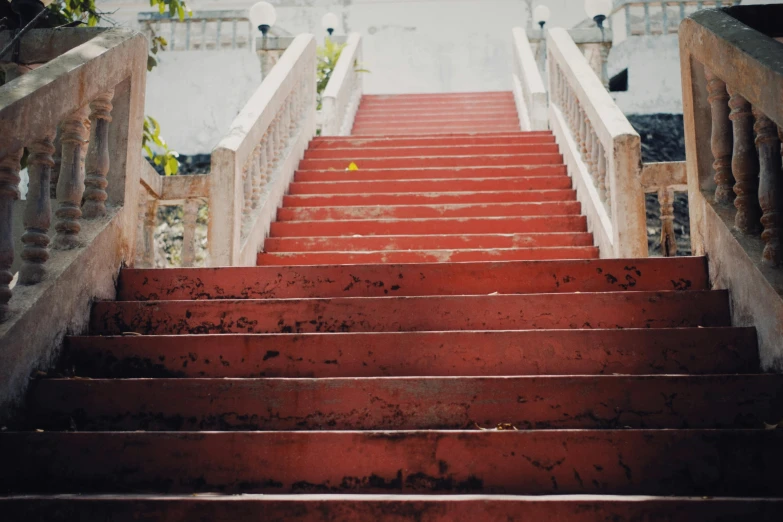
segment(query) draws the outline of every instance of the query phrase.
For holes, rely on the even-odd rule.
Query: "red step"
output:
[[[586,232],[578,233],[558,233],[506,234],[489,235],[485,234],[384,236],[341,237],[335,236],[276,238],[267,238],[264,243],[264,252],[270,253],[277,252],[360,251],[448,249],[456,250],[465,249],[490,249],[568,246],[592,246],[593,242],[592,234]]]
[[[490,233],[576,232],[583,232],[587,230],[586,217],[577,215],[547,216],[460,218],[449,218],[362,220],[322,221],[293,221],[272,223],[270,235],[274,237],[289,236],[324,236],[373,235],[448,234],[458,232],[467,234]]]
[[[581,204],[575,201],[558,202],[509,203],[497,204],[433,205],[381,206],[357,206],[280,208],[277,213],[277,220],[282,221],[350,220],[355,219],[391,219],[473,217],[535,216],[580,214]]]
[[[706,290],[710,289],[705,257],[678,257],[672,258],[619,259],[424,264],[292,267],[233,267],[182,269],[123,269],[120,275],[117,299],[121,301],[156,300],[298,298],[323,297],[379,297],[384,296],[471,295],[552,293],[686,290]]]
[[[257,257],[257,264],[263,266],[271,265],[280,266],[296,266],[334,264],[345,264],[350,265],[372,263],[433,263],[456,262],[501,261],[568,259],[597,259],[599,256],[598,247],[587,246],[583,247],[546,247],[528,248],[453,250],[436,250],[402,251],[386,250],[382,251],[348,252],[331,251],[321,252],[294,252],[260,253]]]
[[[760,429],[783,414],[783,375],[639,376],[604,376],[342,378],[334,379],[108,379],[43,379],[35,383],[27,401],[32,411],[25,420],[28,429],[67,430],[74,424],[80,431],[222,431],[255,430],[271,431],[324,430],[436,430],[492,428],[505,423],[521,430],[566,429],[678,429],[735,428]]]
[[[671,374],[746,373],[759,370],[755,330],[751,328],[706,328],[596,330],[457,331],[445,332],[205,335],[171,336],[72,337],[68,340],[63,368],[81,376],[98,378],[183,377],[244,378],[251,377],[320,377],[441,376],[465,375],[484,376],[553,375]]]
[[[304,494],[288,495],[272,494],[235,496],[231,495],[150,495],[126,494],[119,496],[101,496],[79,495],[0,497],[0,509],[13,520],[24,520],[28,522],[51,522],[51,513],[56,513],[64,520],[83,520],[86,513],[98,520],[117,522],[124,520],[122,513],[133,513],[144,520],[203,522],[229,522],[247,520],[314,522],[406,522],[412,513],[419,522],[467,522],[503,520],[578,522],[611,520],[619,522],[648,520],[672,522],[779,522],[783,499],[765,498],[666,497],[597,495],[549,496],[473,495]]]
[[[444,179],[507,177],[558,176],[566,174],[566,168],[562,165],[549,165],[539,166],[529,165],[527,166],[510,166],[451,168],[399,169],[367,169],[359,171],[315,170],[298,170],[295,175],[295,181],[302,182],[386,180],[421,179]]]
[[[450,156],[495,155],[544,154],[557,154],[559,150],[557,144],[553,143],[545,144],[483,145],[422,146],[404,147],[385,147],[371,148],[366,146],[361,148],[325,148],[308,150],[305,154],[304,159],[354,158],[352,159],[370,158],[415,157]]]
[[[226,493],[373,493],[602,494],[774,496],[779,494],[779,475],[783,465],[783,430],[656,430],[586,431],[578,430],[470,431],[334,432],[238,432],[0,433],[0,488],[7,492],[74,493],[129,491],[167,493],[219,492]]]
[[[346,170],[351,162],[355,162],[359,169],[410,168],[445,167],[493,166],[502,165],[514,166],[519,165],[561,165],[563,161],[562,156],[558,153],[545,153],[512,154],[501,154],[489,156],[477,156],[473,155],[457,156],[429,156],[390,158],[379,157],[355,159],[349,154],[343,158],[315,159],[303,159],[299,164],[299,170]]]
[[[416,194],[432,192],[510,191],[571,189],[571,179],[567,176],[545,176],[450,180],[446,179],[386,181],[352,181],[330,182],[292,182],[289,187],[289,195],[315,194],[322,195],[331,194],[384,193],[412,193]]]
[[[316,137],[310,143],[309,150],[319,150],[327,148],[345,148],[360,149],[364,147],[382,148],[405,147],[444,146],[477,145],[511,145],[524,144],[555,143],[554,136],[549,131],[541,132],[518,132],[506,134],[456,134],[430,137],[417,135],[408,137],[372,136],[357,138],[352,136],[342,137]]]
[[[564,201],[576,199],[575,190],[568,189],[532,190],[490,191],[474,192],[432,192],[410,193],[365,193],[341,194],[337,193],[321,194],[303,194],[284,196],[283,207],[346,206],[391,205],[445,204],[494,203],[517,202]],[[453,183],[441,185],[440,190],[448,190]],[[398,184],[398,188],[405,187]]]
[[[463,133],[469,132],[480,133],[499,133],[497,132],[510,133],[519,130],[519,126],[505,125],[470,125],[445,127],[442,125],[435,125],[412,128],[406,126],[390,129],[386,126],[369,126],[352,129],[352,135],[376,135],[383,134],[391,136],[398,135],[409,135],[420,134],[425,135],[452,134],[456,132]]]
[[[152,335],[226,333],[282,333],[404,331],[557,329],[592,328],[652,328],[730,326],[727,292],[723,291],[691,291],[687,292],[608,292],[602,293],[463,296],[291,299],[192,301],[101,302],[94,305],[90,326],[93,333],[101,335],[118,335],[126,332]]]

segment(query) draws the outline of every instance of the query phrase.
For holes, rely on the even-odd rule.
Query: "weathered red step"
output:
[[[575,191],[570,189],[542,190],[517,190],[510,191],[458,192],[387,193],[321,194],[305,194],[284,196],[284,207],[343,206],[396,205],[492,203],[513,202],[565,201],[576,199]],[[450,186],[440,186],[441,190],[449,190]]]
[[[357,115],[353,129],[359,129],[375,127],[380,129],[411,128],[429,127],[438,125],[451,128],[458,127],[473,127],[492,126],[498,128],[507,127],[511,129],[519,129],[519,120],[515,110],[507,109],[498,115],[488,114],[481,114],[486,111],[481,111],[477,114],[471,115],[462,113],[456,114],[443,113],[424,116],[420,115],[408,118],[400,118],[390,119],[385,115]]]
[[[533,216],[552,215],[559,216],[580,213],[581,203],[574,201],[565,202],[542,202],[520,203],[485,204],[388,206],[316,207],[282,208],[277,211],[277,220],[283,221],[346,220],[355,219],[388,219],[470,217]]]
[[[454,167],[507,165],[562,165],[562,156],[558,153],[530,153],[528,154],[512,154],[485,156],[468,155],[464,156],[433,156],[386,158],[382,157],[355,159],[349,155],[343,158],[315,159],[303,159],[299,164],[299,170],[324,170],[333,169],[346,170],[351,162],[355,162],[360,169],[399,168]]]
[[[539,293],[680,290],[709,290],[709,284],[705,257],[678,257],[673,258],[613,259],[511,262],[336,266],[285,267],[225,267],[215,268],[123,269],[120,274],[117,299],[121,301],[209,299],[343,297],[454,295],[521,294]]]
[[[711,373],[747,373],[759,370],[755,330],[751,328],[685,328],[675,329],[479,331],[376,333],[197,335],[185,338],[168,336],[74,337],[68,340],[62,367],[84,377],[213,377],[217,378],[270,377],[320,377],[552,375]]]
[[[264,333],[410,331],[559,329],[590,328],[656,328],[730,325],[727,293],[723,291],[692,291],[688,292],[608,292],[604,293],[402,297],[184,301],[100,302],[94,305],[90,323],[92,332],[101,335],[114,335],[130,332],[149,334]]]
[[[320,195],[335,194],[406,193],[445,192],[502,191],[571,189],[571,179],[563,174],[558,176],[544,176],[448,180],[450,179],[383,181],[349,181],[327,182],[294,182],[289,185],[289,195],[315,194]]]
[[[29,394],[26,429],[67,430],[74,424],[79,431],[306,430],[398,430],[495,428],[504,422],[518,429],[634,429],[736,428],[763,429],[765,424],[783,418],[783,375],[769,375],[500,377],[288,379],[126,379],[104,380],[72,379],[46,379],[37,381]]]
[[[548,154],[555,154],[559,151],[557,143],[541,144],[486,145],[425,146],[405,147],[384,147],[372,148],[368,147],[356,148],[339,148],[309,149],[305,154],[304,159],[326,159],[337,158],[341,159],[350,158],[354,159],[369,158],[437,157],[456,156],[499,155]]]
[[[0,488],[7,492],[79,492],[148,491],[168,493],[217,492],[321,493],[330,492],[392,493],[607,494],[774,496],[780,493],[778,479],[783,463],[783,430],[770,430],[478,431],[347,432],[67,433],[0,433]]]
[[[487,249],[436,250],[428,249],[413,251],[406,250],[400,251],[391,250],[356,252],[291,252],[261,253],[257,255],[257,264],[263,266],[298,266],[332,264],[345,264],[350,265],[370,263],[433,263],[456,262],[501,261],[515,261],[565,259],[597,259],[599,255],[598,247],[582,246],[580,247],[554,247]]]
[[[505,104],[500,105],[469,108],[456,114],[451,111],[443,111],[436,108],[428,109],[418,109],[407,111],[402,111],[391,109],[369,108],[356,115],[355,122],[371,121],[376,122],[384,122],[392,126],[413,121],[429,121],[437,119],[454,119],[484,122],[488,121],[512,120],[518,124],[518,116],[514,108]]]
[[[390,128],[384,125],[376,126],[370,126],[352,129],[352,135],[386,135],[390,136],[399,135],[413,135],[417,134],[426,135],[452,134],[456,132],[463,133],[469,132],[482,133],[509,133],[520,130],[518,125],[478,125],[452,126],[445,126],[441,124],[427,126],[423,126],[415,128],[407,127],[400,127]]]
[[[395,219],[376,220],[372,219],[331,221],[300,221],[272,222],[270,229],[270,237],[287,237],[370,235],[448,234],[459,233],[468,234],[491,233],[579,232],[585,232],[587,228],[586,217],[579,215],[557,216],[487,217],[453,218]]]
[[[381,136],[368,136],[360,138],[348,136],[344,137],[316,137],[310,143],[309,150],[316,150],[332,148],[343,148],[360,149],[364,147],[385,148],[406,147],[441,146],[480,145],[509,145],[547,143],[555,143],[554,137],[550,132],[518,133],[505,134],[482,134],[444,135],[433,137],[422,136],[418,135],[410,137],[400,136],[395,137]]]
[[[263,520],[267,522],[368,522],[409,522],[413,515],[418,522],[471,522],[509,519],[514,520],[573,522],[594,522],[598,521],[629,522],[648,520],[671,522],[779,522],[783,499],[769,498],[670,497],[589,495],[512,496],[508,495],[372,495],[341,494],[321,495],[219,495],[124,495],[104,496],[77,495],[0,497],[0,509],[13,520],[24,520],[28,522],[51,522],[53,512],[64,520],[99,520],[107,522],[127,522],[132,515],[145,520],[203,522],[234,522],[244,520]]]
[[[423,179],[446,179],[506,177],[557,176],[566,174],[565,165],[548,165],[542,166],[528,165],[526,166],[508,166],[453,168],[397,169],[367,169],[359,171],[315,170],[301,170],[296,172],[295,181],[303,182],[334,181],[349,181]]]
[[[421,250],[430,249],[478,249],[523,248],[562,246],[592,246],[593,242],[592,234],[586,232],[578,233],[563,233],[505,234],[473,234],[394,236],[378,236],[344,237],[335,236],[315,237],[267,238],[264,242],[264,252],[341,251]]]

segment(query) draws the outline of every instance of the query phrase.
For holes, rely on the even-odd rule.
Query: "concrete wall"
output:
[[[337,31],[339,35],[355,30],[363,35],[364,65],[373,72],[363,79],[365,93],[447,92],[501,90],[511,90],[511,28],[527,24],[527,4],[523,0],[271,0],[277,8],[279,26],[293,34],[308,32],[321,36],[325,33],[320,26],[321,16],[330,11],[341,17],[342,25]],[[163,135],[174,150],[188,154],[209,152],[226,130],[233,118],[260,82],[258,59],[245,51],[222,51],[219,57],[209,51],[160,53],[160,65],[148,76],[147,113],[161,121]],[[114,12],[113,19],[124,25],[136,27],[136,13],[151,10],[147,0],[99,1],[98,6],[106,12]],[[583,0],[547,0],[553,14],[550,26],[570,27],[584,18]],[[193,0],[188,3],[192,9],[247,9],[254,1],[215,1]]]

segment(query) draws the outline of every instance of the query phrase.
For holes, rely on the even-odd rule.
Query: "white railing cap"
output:
[[[616,104],[566,30],[561,28],[554,28],[547,31],[547,49],[559,64],[571,88],[582,105],[600,138],[604,143],[625,136],[639,139],[639,136],[626,117]]]
[[[359,33],[354,32],[349,35],[346,42],[346,45],[343,49],[330,79],[323,93],[323,97],[337,97],[341,88],[353,66],[356,56],[361,37]]]
[[[526,84],[526,91],[531,94],[538,93],[546,93],[546,89],[534,56],[531,49],[526,31],[523,28],[517,27],[512,30],[515,47],[520,63],[521,70],[524,72],[523,77],[519,79]]]

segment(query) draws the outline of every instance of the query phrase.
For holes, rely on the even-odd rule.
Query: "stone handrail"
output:
[[[547,31],[547,46],[550,93],[549,118],[551,127],[559,144],[591,230],[603,256],[612,257],[646,257],[648,253],[644,193],[641,181],[641,150],[640,137],[614,102],[566,30],[555,28]]]
[[[662,254],[667,257],[677,255],[677,246],[674,228],[674,192],[687,192],[687,182],[685,162],[660,162],[643,164],[641,182],[644,192],[657,194],[660,212],[661,228],[661,234],[660,243]]]
[[[762,366],[767,369],[783,370],[783,257],[783,172],[781,168],[781,141],[783,134],[783,43],[774,39],[783,36],[778,23],[783,19],[783,5],[765,5],[699,11],[683,21],[679,32],[691,234],[694,254],[710,256],[711,280],[716,287],[731,289],[734,324],[756,326],[758,333]]]
[[[345,136],[350,134],[362,95],[362,73],[357,71],[362,58],[361,47],[361,34],[352,32],[349,36],[322,96],[322,112],[323,124],[321,130],[321,136]]]
[[[209,255],[211,265],[253,265],[298,164],[310,140],[315,133],[316,57],[316,43],[313,35],[300,35],[292,43],[233,122],[229,131],[212,152],[211,171],[209,178]]]
[[[144,97],[146,76],[147,40],[138,32],[117,29],[79,33],[79,29],[31,30],[30,40],[35,42],[37,30],[72,41],[75,35],[87,34],[85,41],[60,55],[45,58],[46,63],[0,87],[0,347],[0,410],[20,395],[34,366],[50,360],[67,332],[79,332],[86,324],[92,299],[113,297],[117,274],[122,264],[132,264],[135,244]],[[28,149],[27,166],[28,183],[26,200],[20,200],[20,171],[24,148]]]
[[[615,15],[622,14],[626,36],[653,35],[676,33],[680,22],[694,11],[706,8],[719,8],[739,4],[741,0],[615,0],[613,9],[610,16],[614,20]]]
[[[512,78],[513,82],[513,90],[520,122],[521,130],[526,131],[548,129],[547,112],[547,96],[546,89],[525,30],[521,28],[514,28],[512,32],[514,53],[514,58]]]
[[[143,190],[139,198],[138,245],[135,265],[140,268],[161,267],[173,265],[188,267],[196,266],[197,256],[196,220],[199,210],[207,205],[209,197],[209,175],[192,175],[160,176],[148,162],[144,161],[140,170],[140,179]],[[158,211],[160,207],[183,207],[183,239],[179,264],[165,259],[165,254],[155,243],[155,232],[159,224]],[[203,265],[209,265],[208,259],[203,259]]]

